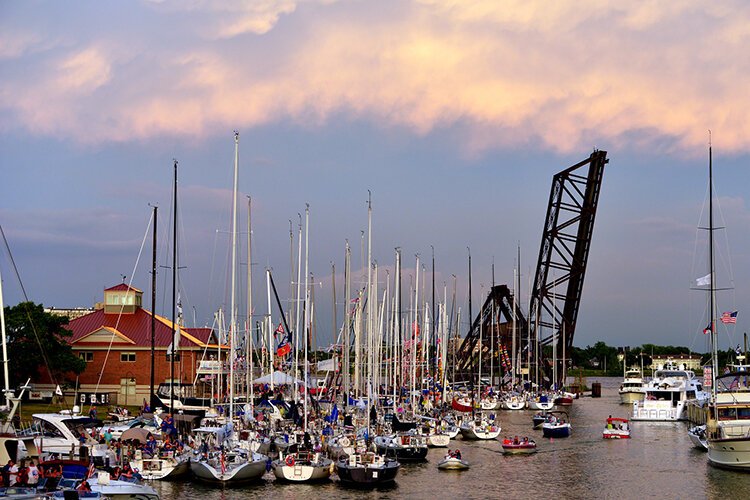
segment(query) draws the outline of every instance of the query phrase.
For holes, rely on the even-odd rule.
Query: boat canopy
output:
[[[272,383],[276,385],[292,385],[296,382],[298,385],[306,387],[310,385],[292,376],[280,371],[274,371],[273,373],[258,378],[253,381],[254,384],[270,384]]]

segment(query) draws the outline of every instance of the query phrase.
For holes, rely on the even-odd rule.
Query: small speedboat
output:
[[[506,454],[529,454],[537,452],[537,446],[535,441],[526,437],[520,439],[516,437],[513,439],[505,438],[502,443],[503,451]]]
[[[708,451],[708,446],[706,434],[706,424],[694,426],[688,429],[688,435],[695,448],[704,451]]]
[[[548,412],[548,420],[542,424],[543,436],[549,438],[557,438],[570,437],[572,429],[567,412],[561,411]]]
[[[614,417],[609,417],[603,432],[603,439],[630,439],[630,430],[629,421],[626,419]]]
[[[437,465],[439,470],[467,470],[470,466],[469,462],[461,458],[460,459],[460,455],[452,454],[448,453]]]

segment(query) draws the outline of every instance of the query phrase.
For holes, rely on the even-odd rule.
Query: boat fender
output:
[[[288,455],[285,460],[285,462],[287,466],[292,467],[295,465],[295,460],[293,456],[292,455]]]
[[[350,444],[350,440],[346,437],[343,437],[339,442],[342,447],[349,447],[351,443]]]

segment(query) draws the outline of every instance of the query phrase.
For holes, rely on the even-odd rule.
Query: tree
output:
[[[69,322],[67,317],[46,313],[42,305],[31,302],[22,302],[15,306],[5,308],[7,343],[11,388],[24,383],[30,378],[32,382],[38,381],[42,373],[54,381],[58,381],[68,373],[79,374],[85,370],[86,363],[72,352],[72,348],[65,339],[73,334],[64,327]]]

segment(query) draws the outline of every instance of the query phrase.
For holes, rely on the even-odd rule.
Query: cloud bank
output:
[[[421,136],[460,123],[466,151],[479,154],[490,149],[536,146],[563,153],[592,147],[617,148],[658,147],[666,152],[704,153],[709,128],[716,130],[723,151],[741,153],[750,150],[746,77],[750,72],[750,7],[739,1],[714,4],[702,2],[488,1],[429,0],[368,2],[271,0],[239,2],[145,2],[122,14],[107,4],[60,11],[58,19],[43,19],[38,3],[6,5],[0,26],[0,125],[4,131],[19,131],[84,143],[123,142],[169,135],[202,138],[230,130],[286,121],[313,128],[334,119],[362,120]],[[111,16],[116,15],[120,27],[113,29]]]

